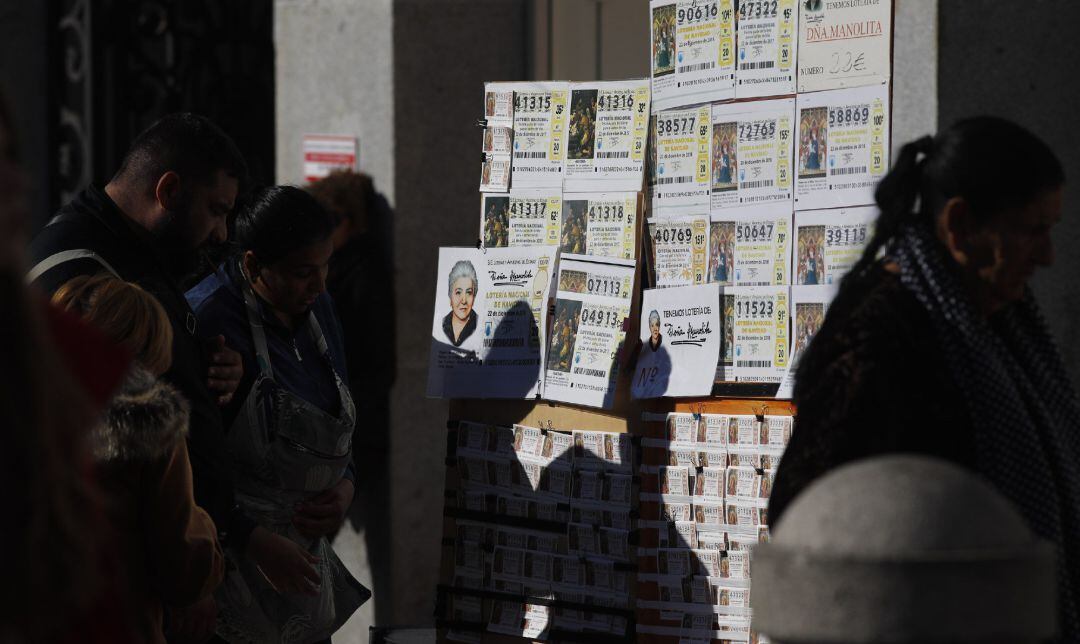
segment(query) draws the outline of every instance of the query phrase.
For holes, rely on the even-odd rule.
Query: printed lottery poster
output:
[[[713,213],[737,214],[749,212],[790,213],[793,208],[793,187],[794,181],[792,159],[795,130],[795,98],[766,101],[715,105],[712,108],[711,187],[711,209]]]
[[[649,220],[649,226],[653,249],[653,263],[655,274],[655,287],[660,288],[701,284],[707,283],[707,269],[709,233],[709,218],[703,215]]]
[[[544,346],[547,306],[558,247],[542,247],[498,249],[440,248],[429,361],[428,396],[438,398],[532,398],[542,391]]]
[[[564,188],[568,191],[639,191],[642,185],[650,111],[650,91],[648,79],[639,80],[581,83],[571,83],[570,88],[569,116],[566,120],[566,167]]]
[[[514,89],[517,83],[487,82],[485,86],[485,102],[484,117],[486,128],[501,127],[512,128],[514,115]]]
[[[791,212],[774,216],[747,213],[739,216],[734,219],[735,234],[734,247],[734,284],[744,286],[764,286],[789,284],[791,272]]]
[[[736,74],[736,98],[751,98],[795,93],[795,71],[798,12],[795,0],[741,0],[737,17],[738,45],[738,60]]]
[[[793,330],[791,362],[793,370],[797,365],[798,359],[822,325],[829,305],[834,298],[838,290],[838,286],[793,286],[791,289]]]
[[[798,68],[798,92],[810,92],[875,84],[890,80],[892,32],[892,0],[861,0],[857,2],[842,2],[834,0],[810,0],[800,2]]]
[[[733,295],[733,363],[730,375],[738,382],[780,382],[787,370],[789,361],[788,326],[789,290],[787,286],[758,287],[736,287],[724,289]]]
[[[480,192],[504,192],[509,188],[511,173],[511,160],[513,133],[513,103],[514,99],[513,84],[505,83],[485,83],[485,93],[483,149]]]
[[[823,323],[827,311],[838,290],[838,285],[821,285],[819,286],[791,286],[792,316],[792,349],[789,367],[775,396],[781,399],[792,399],[799,358]]]
[[[656,170],[654,183],[652,187],[652,212],[658,216],[690,211],[700,212],[709,210],[711,182],[711,107],[706,105],[691,109],[666,111],[656,115],[655,145],[656,151]]]
[[[637,192],[617,192],[613,193],[567,193],[563,195],[560,247],[563,259],[586,259],[631,265],[636,262],[637,252],[638,203]]]
[[[806,285],[839,284],[842,278],[860,258],[873,233],[878,212],[877,208],[872,206],[842,209],[800,212],[796,214],[795,271],[795,284]]]
[[[724,287],[721,291],[721,300],[722,304],[721,315],[721,325],[722,333],[720,354],[716,369],[715,379],[719,382],[735,382],[735,375],[733,370],[734,360],[734,331],[735,325],[734,321],[735,299],[731,288]]]
[[[641,338],[643,345],[639,354],[632,384],[632,395],[636,398],[650,398],[666,396],[703,396],[711,393],[721,342],[719,285],[705,284],[677,288],[644,290],[641,320]]]
[[[735,17],[733,0],[654,0],[650,3],[651,15],[651,68],[654,106],[658,110],[699,103],[726,100],[734,97],[735,59]]]
[[[558,244],[561,219],[562,195],[559,189],[514,190],[507,194],[486,194],[482,195],[481,230],[480,238],[486,248],[520,247]]]
[[[887,84],[799,95],[797,101],[798,124],[796,170],[795,209],[802,210],[874,204],[873,193],[877,183],[888,170],[890,133],[889,88]]]
[[[610,407],[614,400],[615,384],[618,374],[617,356],[625,337],[624,320],[629,316],[635,267],[570,261],[562,261],[560,265],[555,307],[546,362],[544,395],[547,399],[595,407]]]
[[[484,153],[482,162],[480,192],[505,192],[509,189],[511,174],[511,160],[509,155],[490,154]]]
[[[514,83],[513,158],[511,184],[516,188],[562,187],[565,168],[569,84],[565,82],[540,82],[536,83]]]

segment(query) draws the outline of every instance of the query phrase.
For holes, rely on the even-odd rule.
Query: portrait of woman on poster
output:
[[[451,270],[448,280],[448,295],[451,311],[443,318],[443,331],[450,343],[455,347],[459,347],[475,332],[477,325],[477,315],[473,307],[478,290],[477,274],[471,262],[462,259],[456,263]]]
[[[650,331],[650,336],[648,340],[648,345],[651,350],[655,352],[659,349],[663,341],[663,337],[660,332],[661,321],[657,310],[650,311],[648,323]]]

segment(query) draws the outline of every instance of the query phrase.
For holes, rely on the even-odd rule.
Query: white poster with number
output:
[[[557,246],[539,246],[527,248],[440,248],[430,349],[427,396],[437,398],[533,398],[542,391],[544,344],[548,302],[557,254]]]
[[[878,212],[876,206],[801,212],[796,214],[796,226],[794,284],[805,285],[837,285],[859,259],[872,236]]]
[[[801,210],[844,207],[873,204],[876,185],[888,170],[890,141],[889,85],[880,85],[799,95],[797,101],[798,132],[797,136],[795,210]]]
[[[830,304],[840,288],[836,285],[818,285],[816,286],[791,286],[792,347],[788,370],[783,379],[775,397],[779,399],[792,399],[794,391],[798,362],[813,338],[821,328]]]
[[[752,98],[795,93],[796,48],[798,40],[798,11],[796,0],[741,0],[737,19],[738,45],[736,79],[736,98]]]
[[[513,83],[485,83],[485,90],[483,148],[480,192],[505,192],[509,188],[511,172],[511,160],[513,136],[513,118],[514,96]]]
[[[635,368],[632,384],[632,395],[636,398],[651,398],[667,396],[705,396],[711,393],[721,342],[719,285],[714,284],[676,288],[644,290],[641,314],[641,337],[642,345]]]
[[[657,288],[703,284],[708,282],[707,263],[709,255],[709,217],[704,215],[684,216],[650,220],[649,225],[653,255],[654,283]]]
[[[567,156],[564,189],[576,192],[641,190],[650,112],[650,91],[648,79],[637,80],[581,83],[570,84],[569,115],[566,121]]]
[[[734,284],[741,286],[767,286],[791,284],[791,234],[792,218],[790,212],[774,215],[747,213],[734,218],[735,235],[734,244]]]
[[[567,193],[563,195],[560,248],[563,259],[578,259],[611,262],[630,265],[636,263],[638,243],[637,235],[638,223],[638,192],[614,192],[610,193]]]
[[[519,247],[559,244],[562,203],[562,192],[557,189],[514,190],[507,194],[484,194],[482,198],[481,231],[480,237],[485,248]]]
[[[791,363],[793,370],[797,365],[799,358],[823,324],[827,310],[832,301],[835,297],[839,287],[835,285],[824,285],[820,286],[791,286],[792,314],[792,342]]]
[[[787,370],[789,359],[789,286],[753,287],[736,287],[728,287],[724,292],[733,296],[733,366],[730,374],[738,382],[754,382],[779,383]]]
[[[565,172],[566,152],[566,123],[569,106],[569,84],[565,82],[538,82],[534,83],[512,83],[514,94],[513,129],[513,156],[511,184],[514,188],[539,188],[554,187],[561,188]]]
[[[878,84],[890,80],[893,2],[889,0],[860,0],[856,1],[813,0],[800,3],[798,58],[798,93],[809,92]]]
[[[667,111],[656,114],[655,143],[655,174],[651,191],[653,215],[664,215],[697,211],[708,211],[710,202],[711,174],[711,108],[707,104],[692,109]]]
[[[651,16],[651,69],[654,105],[657,110],[730,99],[734,97],[735,69],[735,17],[733,0],[652,0],[650,4]]]
[[[586,262],[564,261],[560,263],[557,293],[546,362],[544,395],[547,399],[595,407],[609,408],[614,403],[615,385],[618,374],[618,356],[625,338],[625,322],[629,316],[635,267]]]
[[[726,213],[790,213],[793,208],[793,143],[795,136],[795,99],[780,99],[767,101],[714,105],[712,109],[711,178],[711,208],[713,212],[722,211]]]

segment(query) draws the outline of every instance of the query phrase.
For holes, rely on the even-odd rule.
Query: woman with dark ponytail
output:
[[[780,522],[790,501],[816,478],[841,464],[874,455],[907,452],[941,457],[979,472],[1015,503],[1036,533],[1058,545],[1062,641],[1080,640],[1080,407],[1063,363],[1027,285],[1035,269],[1053,264],[1051,229],[1061,216],[1064,175],[1060,161],[1045,143],[1013,122],[991,117],[978,117],[960,121],[937,135],[906,144],[875,194],[880,213],[875,232],[861,259],[846,276],[817,336],[799,360],[794,395],[799,414],[792,440],[778,469],[768,514],[771,523]],[[1023,167],[1023,172],[1002,174],[1001,167]]]
[[[371,594],[351,576],[330,546],[353,499],[355,472],[350,459],[356,412],[349,388],[342,329],[325,286],[336,220],[306,192],[290,185],[264,189],[235,220],[235,254],[186,295],[203,332],[211,337],[221,334],[243,357],[244,374],[233,400],[223,411],[231,460],[235,470],[237,504],[258,523],[242,552],[230,547],[226,554],[232,564],[215,596],[218,610],[217,636],[227,642],[325,642]]]

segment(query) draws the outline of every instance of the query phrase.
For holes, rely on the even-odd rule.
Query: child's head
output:
[[[52,297],[53,304],[78,314],[87,322],[101,331],[110,339],[126,349],[145,368],[156,375],[162,375],[171,366],[173,331],[166,312],[156,298],[134,283],[127,282],[109,274],[101,274],[94,276],[79,276],[62,285]]]

